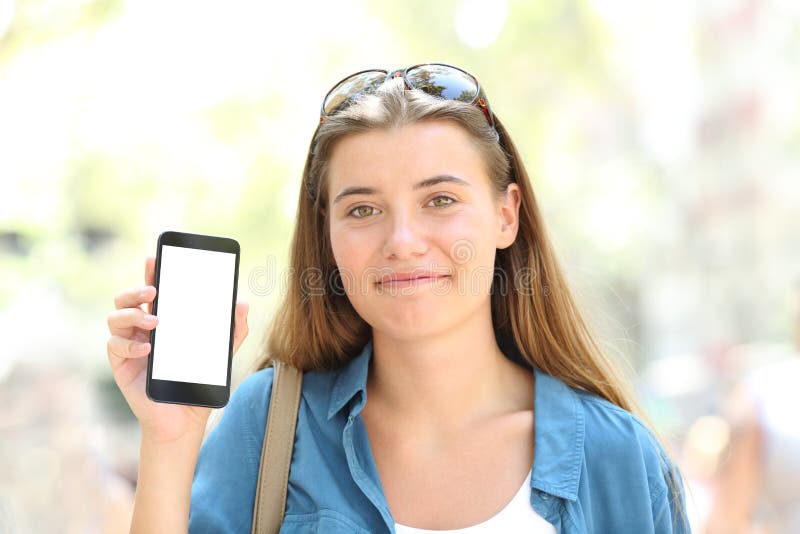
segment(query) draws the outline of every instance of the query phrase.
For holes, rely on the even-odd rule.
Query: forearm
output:
[[[199,433],[167,443],[156,442],[143,435],[141,440],[138,479],[130,534],[159,532],[170,533],[187,533],[188,527],[191,487],[199,451],[204,434]]]

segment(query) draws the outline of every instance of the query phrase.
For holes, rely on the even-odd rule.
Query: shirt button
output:
[[[543,491],[539,491],[539,495],[542,500],[549,500],[550,496],[549,494]]]

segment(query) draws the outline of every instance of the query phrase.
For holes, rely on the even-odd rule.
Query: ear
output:
[[[497,205],[498,209],[498,218],[497,249],[504,249],[512,245],[516,238],[518,232],[519,220],[519,208],[521,201],[521,195],[519,185],[513,182],[508,185],[504,196]]]

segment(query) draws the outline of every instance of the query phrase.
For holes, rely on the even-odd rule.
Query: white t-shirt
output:
[[[512,499],[502,510],[492,517],[478,524],[460,529],[448,530],[432,530],[415,528],[395,523],[396,534],[495,534],[499,533],[506,534],[524,533],[529,534],[556,534],[555,527],[535,512],[530,503],[531,494],[530,481],[531,471],[528,475],[520,488]]]

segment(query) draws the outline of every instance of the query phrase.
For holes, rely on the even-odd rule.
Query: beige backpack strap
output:
[[[274,368],[274,377],[262,451],[254,504],[252,528],[251,534],[278,534],[284,516],[289,472],[294,441],[297,416],[302,383],[302,372],[295,367],[278,360],[272,360],[271,364]]]

